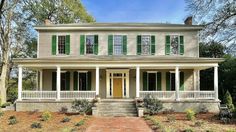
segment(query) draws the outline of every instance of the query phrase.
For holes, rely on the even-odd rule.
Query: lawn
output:
[[[34,132],[38,131],[63,132],[68,132],[72,130],[79,131],[85,131],[85,127],[86,128],[89,121],[90,121],[89,116],[74,115],[70,114],[71,115],[59,113],[51,113],[52,117],[47,121],[42,121],[41,115],[43,114],[40,112],[21,112],[9,111],[5,111],[3,115],[3,116],[0,117],[0,132],[4,131],[11,132],[25,132],[30,131]],[[15,116],[17,121],[17,123],[13,125],[9,125],[9,117],[11,116]],[[34,122],[39,122],[42,126],[42,128],[31,128],[31,124]],[[62,120],[66,117],[67,117],[71,120],[68,122],[64,122],[63,124]],[[76,126],[75,124],[83,122],[83,121],[86,122],[81,124],[83,125],[78,125]]]
[[[195,119],[191,121],[192,120],[187,120],[186,115],[185,113],[171,113],[169,114],[159,114],[154,116],[146,117],[144,118],[149,126],[155,131],[177,131],[177,132],[181,131],[185,131],[186,129],[191,130],[195,132],[228,132],[226,131],[232,132],[236,132],[236,120],[232,120],[232,122],[228,124],[225,124],[219,120],[218,119],[216,115],[211,113],[203,114],[197,114]],[[192,131],[187,131],[190,132]]]

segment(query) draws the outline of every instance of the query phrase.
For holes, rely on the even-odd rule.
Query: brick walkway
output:
[[[89,126],[86,131],[89,132],[150,132],[152,131],[142,118],[134,117],[94,117],[94,119],[89,123],[92,123],[87,126]]]

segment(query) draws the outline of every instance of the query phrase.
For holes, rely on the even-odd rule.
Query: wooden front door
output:
[[[122,98],[122,78],[113,78],[113,97],[116,98]]]

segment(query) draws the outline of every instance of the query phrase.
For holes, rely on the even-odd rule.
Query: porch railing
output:
[[[22,99],[57,99],[57,91],[22,91],[21,93]],[[60,91],[60,99],[91,99],[95,98],[96,92],[97,91]]]
[[[22,99],[56,99],[57,97],[57,92],[55,91],[22,91]]]
[[[179,99],[215,99],[215,91],[179,91]],[[140,97],[143,98],[147,96],[148,95],[150,95],[155,98],[160,99],[175,99],[176,97],[176,91],[140,91]]]
[[[95,98],[96,94],[96,91],[61,91],[60,94],[60,98],[63,99],[91,99]]]
[[[175,99],[175,91],[140,91],[140,97],[143,98],[149,95],[150,95],[155,98],[162,99]]]

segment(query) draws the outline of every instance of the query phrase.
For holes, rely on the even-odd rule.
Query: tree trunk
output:
[[[0,84],[0,90],[1,102],[2,104],[6,102],[7,98],[6,99],[7,84],[7,79],[8,71],[9,67],[8,69],[9,63],[9,57],[7,52],[8,52],[10,51],[5,51],[3,55],[4,55],[3,58],[1,74],[0,81],[1,79]]]

